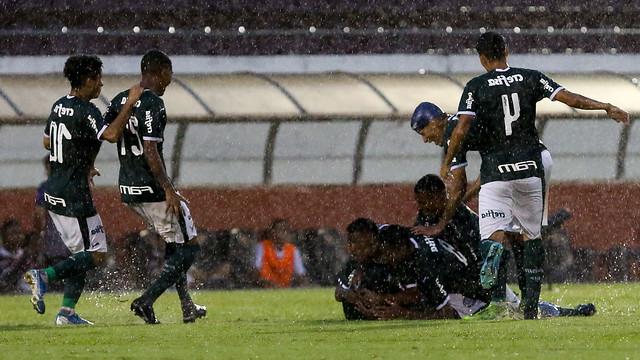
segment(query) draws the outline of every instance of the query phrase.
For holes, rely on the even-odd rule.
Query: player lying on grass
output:
[[[52,107],[44,133],[43,145],[49,152],[50,173],[44,187],[45,206],[54,225],[64,243],[72,254],[69,258],[44,269],[32,269],[25,274],[25,281],[31,286],[32,292],[31,302],[37,313],[44,314],[45,310],[44,295],[50,282],[57,281],[64,281],[64,293],[61,307],[55,319],[56,325],[75,324],[93,324],[75,313],[75,307],[82,293],[85,283],[86,273],[95,267],[103,265],[107,248],[106,238],[101,219],[93,204],[91,188],[93,175],[100,175],[94,167],[94,161],[100,149],[101,143],[97,138],[98,126],[102,126],[102,116],[98,108],[90,102],[100,95],[102,84],[102,62],[97,56],[72,56],[65,61],[64,74],[72,86],[69,94],[57,100]],[[114,116],[113,124],[107,128],[115,133],[126,121],[142,91],[140,85],[135,85],[130,89],[131,97]]]
[[[345,318],[349,320],[368,319],[456,319],[475,314],[487,306],[490,294],[478,284],[477,273],[473,273],[473,267],[465,266],[445,255],[457,252],[440,240],[411,235],[409,229],[398,225],[383,225],[379,228],[371,219],[357,219],[348,226],[348,248],[350,259],[338,276],[335,294],[336,300],[342,302]],[[541,316],[588,316],[595,313],[595,307],[591,304],[580,305],[574,309],[562,308],[550,303],[540,302]],[[520,300],[507,288],[506,300],[511,304],[510,308],[517,308]],[[431,281],[435,281],[436,287],[424,286]],[[494,312],[495,316],[479,318],[498,318]],[[437,255],[436,249],[445,256]],[[430,269],[426,273],[421,268]]]

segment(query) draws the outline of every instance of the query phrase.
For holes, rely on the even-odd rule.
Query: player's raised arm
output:
[[[144,89],[140,84],[136,84],[129,89],[127,100],[118,114],[114,121],[107,126],[98,134],[98,138],[113,143],[117,142],[120,138],[136,103],[139,99]]]
[[[629,124],[629,114],[625,111],[609,103],[604,103],[569,91],[563,88],[555,97],[554,99],[574,108],[585,110],[605,110],[610,118],[617,122],[625,124]]]

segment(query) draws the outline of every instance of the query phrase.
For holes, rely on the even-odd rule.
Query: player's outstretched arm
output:
[[[140,84],[136,84],[129,89],[128,97],[126,102],[116,118],[112,123],[108,125],[106,129],[99,134],[101,140],[105,140],[111,143],[117,142],[120,138],[136,103],[139,99],[144,89]]]
[[[615,121],[625,124],[629,124],[629,114],[625,111],[609,103],[604,103],[584,96],[579,94],[573,93],[563,88],[554,98],[554,99],[574,108],[585,110],[605,110],[608,116]]]
[[[154,141],[143,140],[143,149],[144,156],[150,168],[150,169],[159,185],[164,189],[166,196],[167,208],[167,212],[177,216],[181,213],[181,206],[180,202],[183,201],[187,202],[188,201],[179,194],[168,177],[166,173],[164,165],[157,148],[157,143]]]
[[[464,140],[471,126],[474,116],[470,115],[460,114],[458,123],[455,128],[451,136],[448,147],[443,164],[441,169],[440,176],[444,179],[446,178],[450,168],[452,162],[455,156],[460,150]]]

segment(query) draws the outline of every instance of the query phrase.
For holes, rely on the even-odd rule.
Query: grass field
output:
[[[334,301],[332,289],[196,292],[193,299],[208,306],[209,317],[195,324],[182,324],[176,293],[165,294],[156,305],[156,314],[163,324],[149,327],[127,310],[134,293],[119,297],[105,293],[91,294],[82,300],[78,308],[79,313],[98,324],[92,327],[55,327],[52,322],[61,296],[53,294],[47,297],[48,313],[40,316],[33,311],[26,296],[0,296],[0,359],[108,358],[113,359],[145,358],[152,359],[383,359],[418,358],[451,359],[512,359],[640,359],[640,284],[562,285],[544,293],[543,298],[564,305],[572,305],[587,301],[595,302],[599,311],[593,318],[565,318],[530,321],[471,322],[465,321],[424,321],[344,322],[340,305]]]

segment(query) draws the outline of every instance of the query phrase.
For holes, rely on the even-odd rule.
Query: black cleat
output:
[[[589,304],[581,304],[577,306],[576,306],[575,310],[578,315],[585,316],[593,316],[597,311],[595,305],[591,303],[587,303]]]
[[[183,317],[183,323],[191,323],[196,321],[196,319],[206,317],[207,313],[207,309],[206,306],[199,305],[192,302],[190,305],[182,307]]]
[[[132,302],[131,307],[131,311],[133,311],[135,315],[141,318],[148,324],[157,324],[161,323],[157,320],[152,305],[145,303],[141,298],[137,298]]]

